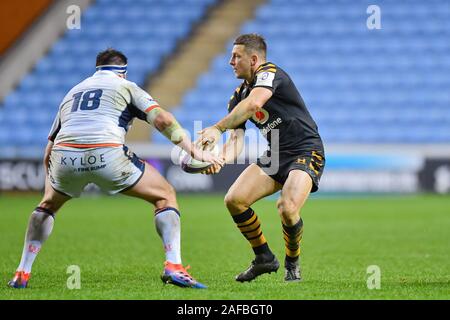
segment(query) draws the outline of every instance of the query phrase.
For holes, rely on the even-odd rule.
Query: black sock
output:
[[[239,229],[244,236],[249,242],[257,258],[258,262],[261,260],[264,261],[273,259],[273,255],[262,232],[260,222],[255,212],[250,208],[245,211],[237,215],[232,216],[233,220],[237,225]]]
[[[285,261],[293,263],[297,262],[300,255],[300,243],[302,239],[303,229],[303,222],[301,218],[295,225],[291,226],[287,226],[283,224],[283,231],[285,243],[285,250],[286,254],[285,257]]]

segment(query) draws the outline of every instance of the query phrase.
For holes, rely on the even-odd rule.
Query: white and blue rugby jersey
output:
[[[71,89],[63,99],[49,134],[49,140],[53,141],[56,145],[72,147],[92,147],[109,145],[124,144],[125,135],[135,117],[148,122],[147,115],[153,108],[158,107],[158,103],[147,93],[134,83],[120,77],[111,71],[100,70]]]

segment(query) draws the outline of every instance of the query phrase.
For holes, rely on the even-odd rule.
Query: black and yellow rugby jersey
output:
[[[256,112],[249,120],[255,124],[263,135],[268,140],[270,149],[275,151],[277,140],[279,140],[278,146],[280,154],[289,155],[295,155],[302,152],[312,150],[323,151],[323,144],[316,124],[309,113],[301,96],[292,80],[286,72],[271,62],[266,62],[257,69],[254,78],[250,84],[244,81],[236,90],[230,100],[227,111],[231,112],[241,100],[245,99],[253,88],[259,87],[263,87],[271,90],[273,94],[260,111]],[[272,139],[274,129],[278,129],[279,139]],[[245,121],[238,128],[245,129]]]

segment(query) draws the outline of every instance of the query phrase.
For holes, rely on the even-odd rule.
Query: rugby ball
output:
[[[213,164],[210,164],[212,163],[199,161],[191,157],[186,151],[182,150],[180,154],[180,163],[182,170],[188,173],[195,174],[195,173],[199,173]],[[218,156],[220,151],[218,145],[214,145],[211,150],[211,148],[207,146],[203,149],[208,151],[210,152],[214,155]]]

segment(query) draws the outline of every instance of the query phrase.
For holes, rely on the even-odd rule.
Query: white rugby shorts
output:
[[[113,147],[107,147],[87,149],[77,149],[54,146],[50,155],[49,172],[48,176],[52,187],[57,191],[71,197],[79,197],[86,185],[92,183],[98,186],[102,191],[111,195],[129,189],[135,185],[143,175],[145,167],[145,162],[140,159],[125,146]]]

